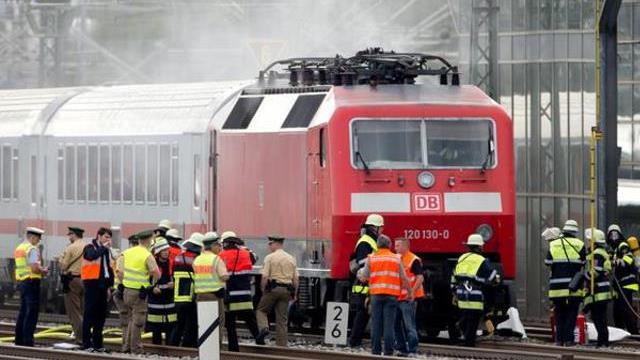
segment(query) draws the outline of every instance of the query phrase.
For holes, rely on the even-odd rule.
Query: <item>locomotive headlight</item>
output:
[[[493,229],[490,225],[486,224],[482,224],[476,228],[476,233],[481,235],[485,243],[489,241],[493,236]]]
[[[423,188],[427,189],[433,186],[435,182],[435,178],[431,172],[427,171],[422,171],[418,176],[417,181],[418,179],[418,184]]]

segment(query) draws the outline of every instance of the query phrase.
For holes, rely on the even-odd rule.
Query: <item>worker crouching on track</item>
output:
[[[193,279],[193,260],[199,255],[202,250],[203,245],[202,240],[204,236],[200,233],[196,232],[191,234],[190,238],[183,243],[184,248],[180,255],[176,256],[173,263],[172,269],[174,280],[174,302],[176,307],[177,317],[177,322],[171,340],[171,345],[176,346],[192,347],[193,348],[197,347],[197,308],[195,302]]]
[[[484,243],[482,236],[478,234],[471,234],[468,238],[466,244],[469,249],[469,251],[459,257],[452,277],[451,282],[458,308],[461,314],[461,326],[464,336],[464,345],[471,347],[475,346],[476,334],[479,324],[484,312],[484,298],[483,287],[500,280],[497,273],[491,266],[488,259],[481,255],[482,250]]]
[[[151,244],[153,237],[153,231],[144,231],[137,234],[139,244],[124,251],[122,256],[119,260],[117,266],[117,274],[121,281],[124,287],[124,305],[127,311],[127,330],[123,337],[123,352],[142,353],[143,349],[142,344],[142,334],[145,324],[147,313],[147,300],[148,292],[156,284],[160,277],[160,272],[154,257],[148,250]]]
[[[23,346],[34,346],[33,336],[37,323],[39,310],[40,296],[40,281],[42,277],[47,275],[48,271],[47,267],[42,267],[41,263],[40,252],[38,247],[45,230],[33,227],[27,227],[25,239],[14,251],[15,269],[15,277],[20,295],[20,308],[15,329],[15,344]]]
[[[261,282],[262,297],[258,306],[257,313],[257,320],[260,331],[255,343],[264,344],[264,339],[269,334],[268,325],[268,315],[275,307],[276,331],[276,346],[287,346],[288,342],[287,338],[288,324],[288,307],[290,299],[297,301],[296,297],[298,286],[298,272],[295,258],[283,250],[283,246],[284,238],[276,236],[270,236],[268,239],[268,245],[271,253],[265,256]]]
[[[152,247],[152,251],[161,274],[160,278],[149,294],[148,300],[147,329],[152,332],[152,338],[153,344],[162,345],[164,333],[165,342],[168,344],[175,324],[177,320],[175,305],[173,301],[174,286],[173,279],[169,262],[169,252],[170,246],[166,239],[157,236]]]
[[[380,235],[377,239],[377,251],[369,256],[362,269],[357,274],[361,281],[368,282],[371,299],[372,315],[371,333],[372,347],[372,353],[379,356],[382,352],[382,342],[380,338],[384,337],[384,355],[393,356],[395,337],[394,331],[396,314],[398,307],[398,299],[401,295],[402,289],[409,290],[409,297],[413,295],[400,255],[392,253],[390,249],[391,241],[386,235]]]
[[[225,283],[229,278],[224,260],[217,255],[220,251],[220,245],[219,238],[215,232],[205,234],[203,241],[203,252],[193,260],[194,279],[196,299],[198,302],[205,301],[216,301],[218,304],[218,311],[220,322],[220,334],[222,334],[222,329],[225,319],[224,307]],[[223,336],[219,336],[220,344]]]
[[[72,327],[76,343],[82,345],[82,319],[84,307],[84,287],[80,276],[81,272],[83,252],[86,244],[83,239],[84,230],[77,227],[69,227],[67,233],[70,242],[61,255],[59,261],[61,276],[62,289],[64,294],[64,305]]]
[[[598,334],[597,342],[597,346],[609,347],[609,337],[607,321],[607,308],[612,296],[609,278],[612,268],[609,256],[605,248],[606,242],[604,233],[600,229],[595,229],[592,237],[590,229],[585,230],[586,239],[594,242],[594,251],[588,254],[586,258],[585,276],[587,293],[585,297],[585,307],[584,312],[591,312],[591,317]],[[590,289],[593,282],[593,293]],[[591,279],[593,271],[593,281]],[[592,257],[593,259],[593,269],[592,266]]]
[[[251,273],[255,258],[249,250],[242,246],[242,240],[236,236],[235,232],[228,231],[222,234],[223,250],[219,255],[225,262],[229,276],[226,286],[225,306],[227,311],[225,315],[225,325],[227,329],[228,339],[228,347],[229,351],[239,352],[239,348],[236,329],[236,319],[243,320],[254,338],[257,338],[259,333],[256,320],[256,316],[253,310],[253,306],[251,286]]]
[[[410,251],[410,240],[407,238],[399,238],[395,240],[395,251],[400,255],[405,272],[409,282],[410,290],[402,289],[399,299],[395,323],[395,349],[399,352],[401,356],[412,356],[417,353],[418,339],[416,316],[417,302],[425,296],[423,284],[424,279],[422,262],[420,258]]]
[[[361,346],[366,326],[369,320],[368,302],[369,296],[369,288],[366,282],[362,282],[356,275],[357,273],[364,265],[368,256],[378,250],[376,240],[382,233],[384,225],[384,220],[382,216],[378,214],[369,214],[362,226],[361,235],[356,244],[354,252],[350,261],[350,269],[353,276],[353,284],[351,289],[350,304],[350,312],[353,313],[353,321],[349,341],[349,346],[354,347]]]

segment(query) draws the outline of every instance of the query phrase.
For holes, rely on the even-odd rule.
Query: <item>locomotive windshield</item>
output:
[[[353,164],[359,169],[413,169],[450,167],[481,168],[491,167],[495,162],[493,124],[490,120],[440,119],[414,119],[410,120],[390,119],[366,119],[352,121],[352,154]]]

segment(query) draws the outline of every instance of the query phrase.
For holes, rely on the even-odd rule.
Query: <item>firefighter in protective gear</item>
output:
[[[607,308],[608,304],[612,298],[611,286],[609,278],[612,268],[609,255],[605,248],[607,244],[604,233],[596,228],[592,237],[591,229],[585,229],[585,239],[594,242],[594,251],[586,256],[586,264],[585,275],[586,281],[585,312],[590,311],[591,317],[598,334],[597,342],[597,346],[609,346],[609,336],[607,324]],[[592,276],[593,271],[593,292],[591,292]],[[591,268],[592,263],[593,258],[593,269]]]
[[[469,249],[469,251],[459,257],[451,279],[451,285],[454,292],[458,308],[461,314],[461,318],[460,322],[464,337],[464,346],[475,347],[476,332],[484,311],[484,300],[483,287],[488,285],[498,280],[497,272],[491,266],[488,259],[481,255],[482,250],[484,243],[482,236],[478,234],[471,234],[468,238],[466,244]]]
[[[225,321],[224,303],[223,302],[225,294],[225,283],[229,277],[225,263],[215,252],[214,249],[219,246],[219,237],[214,232],[205,234],[203,241],[203,250],[201,254],[195,258],[193,262],[194,278],[194,290],[197,302],[204,301],[216,301],[218,304],[218,311],[220,323],[220,334],[222,334],[223,328]],[[222,335],[219,339],[222,345]]]
[[[577,221],[573,220],[574,219],[570,219],[565,222],[565,223],[562,229],[562,232],[565,237],[578,238],[580,232]]]
[[[197,347],[197,308],[195,302],[195,296],[193,282],[193,260],[201,253],[203,246],[203,235],[195,231],[183,245],[184,249],[174,260],[172,269],[174,280],[174,302],[176,307],[177,317],[177,321],[171,341],[171,345],[176,346],[193,347]]]
[[[369,313],[367,308],[369,287],[354,275],[362,268],[368,256],[378,250],[376,243],[378,236],[382,234],[384,224],[384,220],[382,216],[378,214],[369,214],[361,228],[361,236],[356,244],[354,253],[350,262],[350,266],[352,274],[353,284],[351,289],[350,306],[350,310],[353,320],[349,341],[349,346],[354,347],[361,346],[362,340],[369,317]]]
[[[226,284],[227,299],[225,305],[226,308],[225,321],[228,336],[228,347],[229,351],[239,352],[239,348],[236,329],[236,319],[243,320],[254,338],[257,338],[259,331],[257,325],[256,315],[253,310],[253,306],[251,286],[251,273],[255,260],[250,251],[241,245],[240,239],[232,231],[227,231],[222,234],[223,250],[219,255],[225,262],[229,274],[229,278]]]
[[[166,239],[161,237],[156,239],[151,249],[161,274],[160,278],[148,296],[147,330],[152,332],[152,342],[157,345],[162,345],[163,333],[167,344],[177,319],[173,297],[174,292],[173,287],[173,280],[171,270],[169,263],[169,251],[170,247]]]
[[[34,346],[33,336],[36,326],[38,318],[40,298],[40,282],[43,276],[47,275],[48,269],[41,265],[40,251],[38,247],[45,230],[33,227],[27,227],[26,232],[25,239],[21,244],[17,246],[14,252],[15,268],[15,277],[20,295],[20,308],[15,329],[15,344],[23,346]]]
[[[614,275],[617,282],[616,286],[614,286],[617,296],[614,300],[614,317],[615,327],[626,329],[632,334],[638,334],[637,319],[630,306],[632,304],[633,294],[639,291],[639,287],[637,275],[638,273],[638,268],[635,263],[634,256],[627,241],[622,241],[618,246],[614,258]],[[637,243],[636,237],[629,237],[628,242]]]
[[[154,231],[154,236],[160,236],[164,237],[167,231],[171,229],[172,225],[171,221],[167,219],[164,219],[160,221],[158,225]]]
[[[584,265],[585,253],[584,242],[574,237],[568,237],[562,234],[559,228],[548,228],[542,234],[542,238],[550,244],[545,260],[545,264],[550,267],[551,273],[549,280],[549,290],[548,295],[553,304],[556,321],[556,344],[562,346],[570,346],[574,344],[574,338],[573,334],[580,304],[582,300],[583,292],[580,288],[570,289],[570,285],[575,276],[580,276]]]
[[[620,243],[625,241],[625,239],[621,229],[619,225],[615,224],[611,224],[608,228],[606,234],[606,244],[609,248],[605,248],[609,253],[612,258],[615,252],[615,251]]]
[[[142,339],[142,335],[146,320],[148,307],[147,302],[148,292],[155,286],[161,275],[154,257],[149,250],[154,236],[153,231],[147,230],[137,234],[139,245],[124,251],[118,260],[117,267],[117,274],[124,287],[124,303],[127,313],[128,326],[125,334],[123,334],[123,351],[139,354],[143,352]]]
[[[357,276],[364,282],[368,281],[371,299],[372,315],[371,335],[372,345],[372,354],[377,355],[383,354],[387,356],[393,356],[395,337],[394,331],[398,300],[402,295],[402,290],[408,291],[412,295],[409,282],[405,271],[401,256],[390,252],[391,241],[386,235],[380,235],[377,239],[376,243],[378,250],[374,253],[368,256],[363,268],[359,270]],[[381,338],[384,337],[384,350],[383,352]]]

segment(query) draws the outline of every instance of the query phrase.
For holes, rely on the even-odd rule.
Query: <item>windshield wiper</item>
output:
[[[366,174],[369,174],[370,172],[369,168],[366,161],[365,160],[362,155],[359,151],[355,151],[356,159],[360,161],[362,164]]]
[[[482,164],[481,173],[484,173],[487,169],[490,164],[492,157],[494,153],[494,142],[493,135],[490,123],[488,129],[489,131],[488,144],[488,152],[486,157]]]

